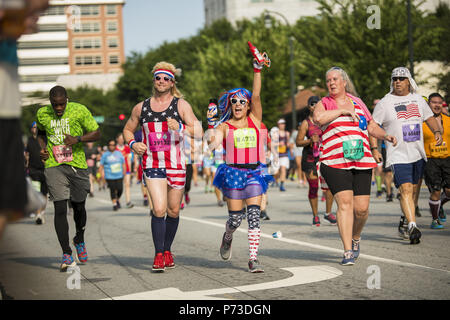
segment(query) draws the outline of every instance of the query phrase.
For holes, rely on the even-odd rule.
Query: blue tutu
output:
[[[246,199],[265,194],[268,188],[268,184],[274,180],[272,176],[268,174],[266,165],[261,164],[255,169],[238,168],[232,167],[224,163],[220,165],[217,169],[213,183],[214,186],[221,190],[225,197],[232,199]]]

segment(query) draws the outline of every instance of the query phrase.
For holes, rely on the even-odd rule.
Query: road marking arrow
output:
[[[285,268],[280,268],[292,273],[291,277],[285,279],[269,282],[251,285],[240,286],[233,288],[226,288],[196,291],[184,292],[176,288],[167,288],[121,296],[111,298],[114,300],[228,300],[224,298],[212,297],[210,296],[255,291],[279,288],[299,285],[327,280],[337,277],[343,274],[340,270],[328,266],[320,265],[318,266],[312,266]]]

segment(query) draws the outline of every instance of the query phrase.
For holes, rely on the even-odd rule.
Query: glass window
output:
[[[116,6],[117,5],[108,5],[106,6],[107,14],[108,15],[115,15],[117,13]]]
[[[108,38],[108,47],[111,48],[117,48],[118,46],[118,39],[116,38]]]
[[[109,63],[112,64],[118,64],[119,62],[119,57],[116,55],[111,55],[109,58]]]
[[[84,16],[95,16],[99,14],[99,6],[97,5],[82,5],[81,8],[81,15]]]
[[[117,31],[117,22],[115,21],[108,21],[107,24],[107,31],[108,31],[112,32]]]

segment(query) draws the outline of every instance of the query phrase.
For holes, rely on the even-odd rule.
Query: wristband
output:
[[[442,134],[440,130],[436,130],[434,133],[435,134],[439,132],[442,136]]]
[[[387,133],[386,133],[383,138],[384,139],[386,139],[388,135]]]
[[[254,68],[253,71],[254,69],[254,73],[259,73],[262,71],[260,69]]]
[[[371,150],[375,150],[379,148],[376,147],[371,147]]]
[[[79,144],[81,141],[81,136],[78,136],[76,137]]]
[[[133,145],[133,144],[137,142],[133,139],[128,143],[128,144],[130,148],[131,150]]]

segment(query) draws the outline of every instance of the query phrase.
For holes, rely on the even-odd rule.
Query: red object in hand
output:
[[[259,64],[260,64],[264,63],[265,59],[263,56],[253,44],[249,41],[248,40],[248,45],[250,50],[252,54]]]
[[[125,119],[125,115],[124,114],[120,114],[119,117],[120,120],[124,120]]]

